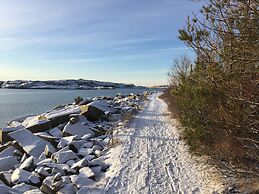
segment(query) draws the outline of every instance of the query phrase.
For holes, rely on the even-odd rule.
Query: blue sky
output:
[[[201,7],[200,3],[195,3],[189,0],[54,0],[0,0],[0,80],[26,79],[39,80],[78,78],[130,83],[141,85],[158,85],[167,83],[167,72],[172,64],[173,59],[184,54],[194,55],[183,43],[177,39],[178,29],[183,27],[187,16],[195,12]]]

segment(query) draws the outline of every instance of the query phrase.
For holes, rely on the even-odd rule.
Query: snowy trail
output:
[[[128,129],[125,129],[125,133],[121,133],[117,136],[124,140],[123,149],[119,159],[120,161],[120,168],[117,173],[116,177],[110,180],[106,187],[107,193],[137,194],[146,193],[150,194],[177,193],[217,193],[221,191],[223,187],[214,169],[209,166],[196,161],[188,152],[187,148],[179,138],[175,123],[168,118],[167,105],[162,100],[157,97],[161,94],[157,93],[157,94],[152,95],[142,111],[137,115],[134,118]]]

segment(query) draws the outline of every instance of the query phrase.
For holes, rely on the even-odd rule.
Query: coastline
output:
[[[5,176],[0,176],[0,180],[6,184],[5,188],[15,192],[24,192],[25,187],[30,190],[32,186],[41,191],[46,192],[55,191],[69,188],[77,191],[86,185],[82,183],[82,179],[88,183],[95,184],[104,176],[109,167],[105,162],[105,154],[109,149],[110,142],[112,138],[112,133],[114,128],[124,125],[123,115],[128,114],[133,114],[140,109],[142,104],[149,93],[135,94],[123,95],[119,94],[114,97],[98,97],[91,99],[87,99],[77,104],[63,105],[55,108],[40,115],[33,116],[26,118],[21,118],[15,119],[9,122],[9,126],[1,129],[1,139],[2,145],[0,148],[0,174],[8,171],[11,180],[7,181]],[[54,180],[57,176],[61,176],[60,184],[57,188],[54,184]],[[70,176],[69,181],[61,178]],[[48,174],[42,172],[42,170],[48,171]],[[83,168],[87,171],[78,170]],[[48,184],[52,181],[53,184]]]

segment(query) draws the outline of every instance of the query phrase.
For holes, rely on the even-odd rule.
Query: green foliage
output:
[[[194,14],[193,19],[188,18],[186,28],[179,30],[179,39],[183,41],[191,48],[195,51],[197,57],[194,64],[189,63],[183,58],[177,61],[174,65],[179,67],[169,74],[170,78],[177,81],[172,92],[176,99],[181,123],[188,128],[186,131],[186,137],[189,143],[192,144],[205,138],[208,131],[212,132],[215,127],[220,128],[226,132],[235,136],[244,137],[252,137],[255,132],[259,133],[259,111],[258,107],[259,103],[258,81],[259,63],[259,37],[258,14],[256,0],[246,1],[242,0],[238,1],[232,0],[210,0],[207,6],[202,7],[203,20]]]

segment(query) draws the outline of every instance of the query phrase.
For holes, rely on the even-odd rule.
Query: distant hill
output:
[[[0,81],[0,88],[4,88],[23,89],[80,89],[84,90],[91,89],[108,89],[127,88],[144,88],[141,86],[136,86],[133,84],[115,83],[111,82],[107,82],[91,80],[78,79],[78,80],[73,79],[69,79],[67,80],[59,80],[39,81],[24,80],[4,81]]]

